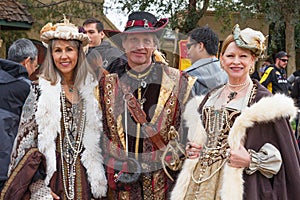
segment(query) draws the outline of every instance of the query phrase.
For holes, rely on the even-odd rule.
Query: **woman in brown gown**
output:
[[[88,36],[82,33],[78,33],[78,28],[65,19],[63,23],[53,25],[49,23],[41,29],[41,39],[47,48],[47,54],[39,75],[39,80],[32,85],[30,94],[24,106],[18,133],[14,146],[9,172],[9,176],[1,195],[1,199],[53,199],[53,197],[63,199],[82,199],[89,200],[93,198],[97,199],[106,195],[107,186],[100,146],[100,138],[102,131],[101,113],[94,93],[94,89],[98,83],[89,67],[85,58],[84,48],[89,42]]]

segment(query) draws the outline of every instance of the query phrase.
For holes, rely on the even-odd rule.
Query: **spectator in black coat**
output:
[[[104,28],[103,23],[100,21],[94,18],[89,18],[83,22],[83,31],[88,35],[90,40],[89,47],[87,54],[88,55],[92,52],[93,52],[95,56],[97,52],[98,53],[98,57],[101,56],[102,58],[102,64],[105,69],[109,72],[112,73],[117,72],[119,67],[127,63],[127,59],[123,52],[119,49],[113,46],[107,41],[103,40],[105,36],[104,31],[103,33]]]
[[[28,73],[27,69],[35,69],[37,62],[37,58],[38,52],[35,46],[30,40],[22,38],[14,42],[9,49],[8,54],[8,60],[0,59],[0,129],[0,177],[0,192],[2,189],[4,184],[7,179],[8,166],[10,162],[10,156],[14,140],[18,129],[20,116],[22,111],[22,107],[30,91],[31,82],[28,77]]]
[[[299,133],[300,129],[298,132],[299,124],[299,118],[300,112],[299,114],[300,104],[300,76],[296,76],[295,81],[294,79],[294,83],[291,89],[291,93],[290,94],[293,99],[294,99],[295,103],[295,104],[298,108],[298,112],[295,122],[296,120],[296,125],[295,134],[298,141],[299,149],[300,147],[300,137]]]

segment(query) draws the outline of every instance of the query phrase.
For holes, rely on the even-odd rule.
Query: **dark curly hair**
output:
[[[208,54],[212,55],[216,55],[218,51],[219,40],[217,34],[210,28],[207,25],[205,26],[193,29],[188,35],[190,38],[190,39],[194,40],[199,43],[200,42],[202,42]]]

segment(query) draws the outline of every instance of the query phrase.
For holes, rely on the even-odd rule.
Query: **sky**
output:
[[[104,13],[109,20],[120,30],[123,31],[128,17],[128,14],[120,9],[117,8],[118,5],[121,5],[117,3],[117,0],[116,0],[111,1],[105,0],[104,7]]]
[[[124,11],[123,11],[119,8],[123,5],[117,2],[120,0],[105,0],[104,7],[104,13],[109,20],[121,31],[123,31],[124,30],[125,24],[128,18],[128,14]],[[152,6],[147,10],[151,13],[155,15],[157,15],[155,6]],[[169,17],[167,16],[166,16],[164,17]]]

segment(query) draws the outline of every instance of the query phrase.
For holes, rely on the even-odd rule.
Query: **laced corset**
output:
[[[227,140],[228,134],[231,127],[235,119],[240,113],[240,111],[225,107],[219,109],[215,109],[212,105],[207,107],[203,108],[202,118],[207,134],[207,143],[205,144],[201,153],[198,165],[200,165],[200,175],[199,179],[201,179],[205,172],[206,168],[210,166],[217,161],[222,160],[226,158],[226,150],[229,146]]]

